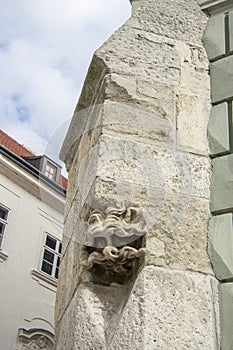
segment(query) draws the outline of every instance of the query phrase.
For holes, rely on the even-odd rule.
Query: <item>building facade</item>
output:
[[[63,216],[66,188],[66,179],[61,176],[61,167],[46,156],[38,157],[28,150],[2,131],[0,131],[0,277],[1,281],[0,288],[1,299],[0,304],[0,348],[6,350],[41,349],[51,350],[53,346],[54,324],[54,307],[61,252],[61,246],[63,223]]]

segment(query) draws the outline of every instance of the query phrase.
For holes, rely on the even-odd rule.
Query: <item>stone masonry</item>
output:
[[[215,143],[218,115],[223,114],[223,123],[227,124],[225,100],[218,96],[217,109],[211,108],[209,61],[222,56],[222,34],[217,30],[219,42],[216,49],[210,38],[209,43],[217,53],[205,49],[202,41],[209,17],[200,7],[200,2],[193,0],[137,0],[134,4],[134,15],[120,28],[95,52],[60,155],[69,173],[62,258],[56,305],[56,350],[154,350],[213,350],[220,349],[218,298],[218,281],[213,270],[207,250],[210,213],[210,198],[211,164],[207,128],[211,112],[209,128],[211,152],[222,155],[229,146],[230,141],[224,138],[227,132],[224,128],[220,136],[221,142]],[[228,300],[232,293],[230,283],[220,297],[226,292]],[[228,276],[229,269],[223,267],[219,274],[224,273]],[[225,227],[231,227],[227,217],[224,222]],[[207,48],[209,34],[207,29],[205,43]],[[211,79],[219,79],[213,71]],[[202,1],[204,7],[211,1]],[[214,18],[218,24],[222,21],[218,18]],[[212,64],[218,66],[217,60]]]

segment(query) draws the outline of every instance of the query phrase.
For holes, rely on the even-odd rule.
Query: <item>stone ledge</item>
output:
[[[209,12],[215,11],[216,10],[230,8],[228,7],[232,6],[232,0],[198,0],[199,4],[203,10],[205,10]]]

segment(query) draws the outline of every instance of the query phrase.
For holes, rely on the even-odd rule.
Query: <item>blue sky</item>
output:
[[[0,17],[1,28],[0,35],[0,115],[1,129],[32,150],[37,153],[47,153],[49,140],[58,139],[52,135],[58,134],[61,139],[67,124],[67,120],[71,117],[79,96],[82,85],[93,53],[130,15],[131,8],[129,0],[12,0],[5,1],[1,0]]]

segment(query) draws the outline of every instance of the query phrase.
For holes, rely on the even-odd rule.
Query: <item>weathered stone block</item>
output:
[[[179,70],[180,62],[174,42],[170,39],[145,31],[139,30],[130,26],[125,25],[112,35],[106,44],[96,51],[95,55],[104,62],[111,70],[109,71],[124,75],[126,71],[128,76],[142,77],[144,79],[151,79],[159,83],[174,85],[177,85],[179,78]],[[117,49],[121,46],[121,50]]]
[[[63,240],[66,247],[63,253],[60,268],[59,274],[64,277],[59,278],[58,285],[58,290],[56,296],[55,315],[56,323],[58,323],[61,317],[63,317],[64,312],[72,300],[73,295],[78,285],[82,282],[90,282],[90,277],[85,265],[87,261],[88,255],[87,253],[79,243],[73,239],[67,239],[64,235]]]
[[[217,212],[219,213],[233,210],[233,188],[232,184],[233,180],[233,154],[220,157],[213,160],[213,168],[211,184],[211,204],[210,202],[212,212]]]
[[[216,349],[215,338],[214,334],[216,323],[213,310],[211,284],[209,277],[196,273],[172,271],[153,267],[146,267],[140,274],[130,295],[129,290],[119,286],[98,286],[87,284],[80,285],[74,295],[71,303],[66,310],[59,326],[63,331],[57,340],[57,350],[84,350],[89,349],[116,350],[120,349],[127,350],[144,350],[159,349],[164,350],[171,349],[176,350],[185,349],[189,350],[204,349],[212,350]]]
[[[185,42],[197,43],[202,44],[201,40],[207,21],[207,16],[203,13],[200,12],[200,7],[196,1],[192,1],[186,2],[182,0],[176,0],[172,2],[169,0],[156,1],[152,0],[144,0],[139,10],[125,23],[131,26],[166,37],[184,41]]]
[[[207,124],[208,124],[210,106],[206,104],[206,96],[190,95],[182,95],[177,96],[177,137],[178,147],[181,149],[190,150],[197,154],[208,154],[208,141],[206,135]]]
[[[211,89],[212,102],[216,102],[221,101],[225,99],[233,97],[233,56],[228,56],[230,57],[227,57],[217,61],[210,64]]]
[[[144,189],[159,189],[165,193],[170,192],[178,192],[184,194],[205,198],[209,198],[210,162],[208,158],[202,157],[201,159],[196,155],[189,154],[188,152],[181,152],[174,150],[170,144],[169,132],[160,132],[159,124],[157,130],[154,134],[156,139],[145,142],[139,142],[134,136],[114,138],[112,134],[108,131],[101,136],[99,147],[99,155],[98,169],[95,175],[104,181],[113,181],[119,184],[118,188],[120,191],[120,185],[124,183],[130,186],[134,184]],[[161,139],[160,143],[157,141],[156,136]],[[104,193],[109,197],[107,193],[103,188]],[[111,147],[111,153],[108,151]],[[165,140],[164,144],[161,140]],[[116,198],[112,198],[113,202]]]
[[[216,216],[211,218],[209,225],[209,238],[208,249],[212,264],[217,277],[219,280],[223,280],[233,278],[233,232],[232,213]]]
[[[155,349],[165,350],[170,349],[176,350],[185,349],[189,350],[194,349],[215,349],[215,327],[216,321],[212,312],[213,302],[209,279],[198,274],[176,272],[172,272],[161,269],[156,269],[149,267],[142,273],[144,291],[145,295],[143,309],[145,317],[145,324],[144,333],[146,350]]]
[[[208,56],[209,59],[211,60],[215,58],[223,56],[225,53],[225,15],[224,13],[221,13],[211,16],[208,22],[207,27],[204,33],[204,38],[203,36],[204,43]]]
[[[168,349],[198,349],[201,343],[203,347],[208,346],[208,349],[214,349],[214,345],[206,338],[203,344],[201,339],[205,337],[202,330],[199,334],[202,327],[203,319],[206,315],[209,320],[211,307],[209,301],[202,310],[203,313],[198,315],[197,310],[193,311],[201,301],[197,292],[203,287],[201,294],[205,301],[210,297],[208,289],[207,291],[208,281],[205,286],[204,280],[197,275],[197,279],[195,279],[195,275],[176,272],[170,272],[159,268],[148,267],[143,270],[138,279],[132,295],[125,308],[110,349],[133,349],[142,350],[159,349],[163,350]],[[142,324],[138,330],[142,337],[141,342],[137,344],[136,339],[130,344],[136,329],[130,329],[132,324],[137,323]],[[192,328],[192,322],[199,325],[195,331],[182,332],[182,328]],[[139,298],[140,306],[139,313],[141,322],[137,322],[138,313],[136,303]],[[189,291],[186,295],[185,291]]]
[[[208,133],[210,149],[212,155],[216,155],[228,152],[230,152],[230,136],[228,116],[228,104],[225,102],[220,104],[213,107],[212,108],[211,114],[208,127]]]
[[[146,246],[148,249],[148,254],[146,264],[152,264],[158,266],[168,266],[173,269],[187,269],[195,271],[201,271],[207,273],[212,274],[210,263],[206,248],[207,246],[207,238],[206,234],[207,228],[207,223],[209,215],[208,201],[193,199],[189,199],[182,196],[169,195],[167,194],[165,199],[156,218],[155,223],[147,235]]]
[[[210,83],[208,73],[208,64],[206,64],[207,59],[204,52],[202,48],[197,47],[193,50],[191,46],[189,48],[189,52],[188,56],[183,56],[183,60],[181,65],[180,80],[180,84],[178,89],[178,94],[196,96],[200,96],[202,99],[205,95],[208,102],[210,92]],[[183,50],[186,45],[182,44],[177,52],[181,55]],[[192,52],[196,52],[195,54]]]
[[[120,321],[121,315],[129,296],[130,287],[123,287],[118,285],[108,286],[102,286],[89,283],[84,283],[79,285],[58,327],[64,330],[60,334],[56,341],[57,346],[56,349],[76,350],[82,350],[91,349],[95,350],[99,349],[108,350],[115,333],[117,325]],[[137,322],[140,324],[140,320],[139,307],[137,314],[138,318]],[[72,332],[72,339],[68,339],[70,336],[70,332]],[[138,338],[142,335],[139,335],[134,338]],[[133,327],[132,322],[130,327]]]
[[[233,334],[232,330],[233,318],[233,283],[223,283],[225,284],[220,284],[219,292],[220,304],[220,315],[221,337],[221,350],[232,350],[233,348]]]
[[[174,94],[171,89],[169,92],[169,101],[166,99],[154,99],[152,106],[146,106],[140,105],[140,99],[137,100],[139,104],[135,105],[131,103],[116,103],[108,101],[103,105],[102,127],[103,133],[110,133],[114,136],[116,136],[142,142],[161,144],[161,147],[166,144],[170,144],[174,142],[174,103],[173,105],[174,98]],[[164,93],[166,93],[167,89],[163,87]]]

